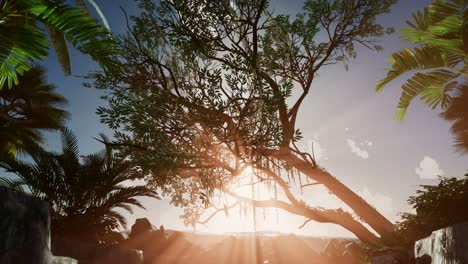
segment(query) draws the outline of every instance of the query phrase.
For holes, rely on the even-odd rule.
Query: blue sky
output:
[[[355,190],[392,220],[397,220],[397,213],[409,210],[406,201],[419,185],[436,183],[435,177],[438,173],[447,176],[461,176],[466,172],[467,156],[460,156],[453,152],[449,124],[438,117],[438,111],[429,109],[417,101],[412,104],[404,123],[399,125],[392,117],[400,94],[400,88],[403,78],[386,87],[382,93],[375,95],[374,88],[377,81],[385,76],[386,59],[391,53],[409,45],[400,42],[397,34],[385,37],[381,43],[385,49],[382,53],[359,48],[357,58],[351,61],[348,72],[343,65],[335,65],[322,69],[314,83],[311,92],[300,113],[298,124],[304,135],[303,146],[309,146],[313,142],[321,165]],[[48,70],[50,82],[57,86],[57,90],[71,101],[68,110],[73,114],[68,126],[77,134],[82,155],[102,149],[100,143],[93,139],[98,133],[113,134],[106,126],[100,123],[95,111],[97,106],[104,104],[99,98],[101,91],[82,87],[83,77],[64,77],[52,51],[49,57],[44,63]],[[302,229],[297,228],[303,222],[302,218],[280,213],[279,221],[259,223],[256,229],[275,230],[310,235],[350,235],[342,229],[329,225],[311,223]],[[146,216],[156,225],[164,224],[167,228],[186,229],[178,217],[180,210],[170,205],[166,199],[159,201],[144,199],[149,211],[136,210],[135,215],[128,217],[131,224],[136,217]],[[125,19],[120,6],[130,14],[137,14],[136,2],[130,0],[108,1],[97,1],[108,20],[112,31],[119,33],[126,31]],[[404,26],[411,13],[428,5],[430,0],[400,0],[389,13],[378,18],[382,24],[390,25],[398,29]],[[234,216],[228,219],[221,215],[199,230],[208,232],[248,231],[252,229],[252,221]],[[74,75],[83,75],[97,67],[90,59],[72,50],[72,66]],[[303,0],[285,1],[275,0],[270,3],[276,12],[293,14],[301,9]],[[324,190],[310,190],[305,193],[307,199],[320,205],[339,206],[339,202],[328,196]],[[48,147],[54,149],[59,147],[58,134],[52,133],[47,135]]]

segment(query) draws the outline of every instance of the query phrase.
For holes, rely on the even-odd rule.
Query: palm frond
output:
[[[50,42],[41,26],[35,22],[42,23],[50,32],[52,43],[56,49],[59,61],[67,75],[71,72],[71,65],[66,41],[68,41],[75,47],[86,54],[88,54],[104,68],[112,66],[113,58],[117,51],[116,46],[109,30],[102,26],[79,7],[66,5],[61,2],[44,0],[19,0],[17,1],[3,1],[0,6],[0,90],[6,82],[8,89],[18,82],[18,76],[29,70],[36,61],[44,59],[47,55]],[[96,4],[98,14],[103,17]]]
[[[20,76],[18,85],[14,85],[11,89],[0,89],[0,97],[4,103],[0,109],[0,114],[3,118],[0,122],[0,154],[9,152],[14,156],[18,153],[22,153],[26,151],[34,151],[39,143],[43,142],[42,131],[55,130],[61,128],[69,117],[69,113],[61,108],[67,104],[67,100],[62,96],[54,91],[55,87],[47,83],[45,76],[45,70],[39,66],[34,66],[22,76]]]
[[[375,90],[378,92],[382,90],[387,84],[404,74],[411,71],[420,70],[425,70],[437,68],[450,68],[456,65],[462,61],[462,58],[456,55],[442,51],[434,46],[422,46],[422,47],[410,49],[404,49],[391,55],[388,60],[392,67],[388,69],[386,77],[378,82]]]
[[[65,75],[71,75],[72,70],[70,56],[68,46],[65,39],[64,35],[60,32],[50,27],[47,27],[50,37],[53,46],[59,63]]]
[[[58,153],[41,150],[31,153],[32,161],[23,161],[11,158],[0,161],[0,166],[17,175],[31,191],[35,195],[48,200],[51,206],[52,221],[54,226],[64,226],[69,229],[73,227],[68,225],[80,225],[80,228],[86,228],[88,232],[95,232],[96,235],[103,234],[110,229],[126,225],[125,217],[114,209],[119,208],[132,213],[134,207],[145,208],[137,198],[141,196],[159,198],[157,192],[145,186],[131,186],[126,181],[133,172],[131,164],[127,162],[109,162],[109,158],[113,160],[115,156],[111,153],[110,157],[105,151],[85,156],[80,159],[76,137],[70,129],[62,128],[62,151]]]
[[[63,153],[71,153],[75,156],[78,157],[79,155],[79,151],[78,142],[76,137],[74,133],[69,129],[65,127],[62,130],[62,134],[61,138],[62,144],[62,149]]]
[[[48,53],[48,41],[43,31],[39,28],[25,24],[17,24],[13,22],[9,23],[0,23],[0,90],[6,83],[8,88],[10,88],[19,83],[18,76],[31,69],[31,65],[36,61],[45,58]]]
[[[85,53],[90,55],[99,63],[104,67],[109,66],[107,62],[116,54],[116,47],[111,35],[110,31],[103,27],[93,18],[87,15],[81,8],[70,6],[53,4],[55,5],[45,5],[34,7],[29,10],[38,17],[38,20],[56,30],[62,32],[67,40],[75,47]]]
[[[15,180],[5,177],[0,176],[0,187],[6,187],[14,190],[21,193],[26,193],[25,189],[23,187],[24,182],[20,180]]]
[[[402,87],[403,92],[400,98],[395,116],[398,121],[402,122],[405,116],[407,109],[414,98],[418,96],[422,95],[425,103],[434,108],[440,104],[444,98],[445,94],[452,89],[453,85],[450,81],[457,77],[457,73],[442,69],[436,70],[426,73],[419,72],[415,74],[404,83]]]
[[[468,90],[468,84],[465,82],[459,84],[456,88],[457,92],[452,98],[450,103],[444,112],[441,113],[441,117],[451,122],[452,122],[451,131],[455,138],[454,143],[454,147],[456,151],[461,154],[467,154],[468,152]]]

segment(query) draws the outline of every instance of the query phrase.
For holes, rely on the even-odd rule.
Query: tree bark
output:
[[[378,238],[361,223],[353,218],[352,215],[342,210],[321,210],[303,205],[293,205],[280,200],[256,200],[249,198],[240,196],[230,191],[225,192],[241,201],[250,203],[253,207],[260,208],[278,208],[293,214],[303,216],[314,221],[321,223],[329,223],[336,224],[346,229],[354,234],[359,239],[363,242],[369,244],[373,244],[377,242]]]
[[[284,161],[293,166],[308,177],[322,184],[331,192],[347,205],[365,222],[383,238],[387,237],[394,231],[394,225],[384,216],[362,198],[350,189],[329,173],[319,168],[308,162],[301,159],[289,151],[283,151],[272,154],[274,157],[280,160]]]

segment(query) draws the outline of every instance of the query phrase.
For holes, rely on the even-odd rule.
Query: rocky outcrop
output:
[[[149,232],[154,231],[154,228],[150,221],[146,218],[138,218],[137,220],[136,218],[135,224],[131,227],[131,231],[129,237],[131,238],[135,238],[141,235],[142,234]]]
[[[430,236],[416,242],[414,250],[417,263],[438,263],[457,264],[468,263],[468,223],[463,223],[459,224],[456,224],[449,227],[433,231]],[[430,258],[430,262],[428,262]]]
[[[48,205],[46,202],[28,195],[22,194],[0,186],[0,263],[9,264],[29,263],[46,264],[50,263],[52,258],[49,248],[50,243]]]
[[[55,257],[51,254],[50,247],[50,222],[47,202],[32,196],[14,191],[5,187],[0,187],[0,263],[5,264],[28,264],[32,263],[39,264],[75,264],[75,260],[68,258]]]
[[[68,257],[55,257],[55,255],[52,259],[52,263],[50,264],[77,264],[78,262],[78,261],[72,258]]]
[[[140,250],[124,248],[115,244],[110,245],[102,244],[85,243],[85,242],[62,239],[56,239],[53,244],[53,250],[54,254],[66,255],[74,258],[78,260],[80,264],[143,264],[143,254]]]
[[[164,229],[159,230],[152,225],[150,221],[146,218],[138,218],[135,222],[131,229],[131,231],[128,239],[121,241],[119,245],[123,248],[130,249],[137,249],[143,251],[144,263],[154,263],[157,258],[164,252],[167,241],[165,234]]]

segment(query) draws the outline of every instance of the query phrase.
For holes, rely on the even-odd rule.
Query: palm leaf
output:
[[[465,0],[445,0],[447,1],[440,0],[436,0],[431,3],[429,10],[432,22],[434,24],[438,23],[448,17],[453,16],[458,16],[462,15],[466,8],[467,4]]]
[[[460,84],[455,88],[457,88],[457,92],[453,97],[450,103],[444,112],[441,113],[441,117],[449,121],[453,122],[451,127],[451,131],[455,138],[454,143],[454,147],[456,151],[462,154],[468,153],[468,92],[468,85],[466,82]]]
[[[106,18],[99,7],[94,0],[88,0],[88,1],[93,7],[100,18],[105,27],[109,30],[110,30],[110,27],[108,22]],[[76,0],[77,4],[87,11],[89,13],[88,9],[87,9],[86,5],[83,0]]]
[[[6,187],[14,190],[21,193],[25,193],[25,191],[23,187],[24,182],[20,180],[15,180],[5,177],[1,177],[0,175],[0,187]]]
[[[48,41],[43,31],[36,27],[25,24],[15,25],[0,23],[0,59],[1,63],[0,68],[0,90],[6,82],[9,88],[18,84],[18,76],[31,69],[33,62],[41,59],[47,56],[48,50]]]
[[[107,57],[115,55],[116,50],[114,42],[110,36],[110,32],[99,24],[95,19],[86,15],[86,14],[81,8],[62,5],[42,5],[30,9],[30,11],[38,17],[38,20],[63,33],[66,39],[75,47],[87,54],[89,54],[98,62],[103,66],[108,66],[106,63]]]
[[[64,35],[60,32],[52,28],[48,27],[47,27],[50,37],[53,46],[59,63],[60,64],[65,75],[71,75],[71,63],[70,58],[69,51]]]
[[[426,70],[436,68],[450,68],[458,64],[462,60],[459,56],[442,51],[434,46],[422,46],[422,47],[411,49],[404,49],[391,55],[388,59],[391,65],[391,68],[389,68],[386,77],[377,83],[375,90],[378,92],[382,90],[386,85],[400,76],[405,73],[416,70]]]
[[[46,57],[48,52],[49,41],[41,26],[36,25],[36,21],[45,25],[50,31],[52,43],[56,49],[59,61],[67,75],[71,72],[70,60],[66,44],[67,40],[75,47],[84,53],[88,54],[104,68],[112,66],[113,57],[116,53],[116,47],[109,30],[102,26],[93,18],[89,16],[79,7],[69,6],[46,0],[19,0],[17,1],[2,1],[0,5],[0,89],[7,83],[9,88],[18,83],[18,76],[29,70],[33,63]],[[102,15],[99,9],[98,13]]]
[[[397,120],[401,122],[404,119],[407,109],[414,98],[421,95],[426,104],[427,104],[433,108],[437,107],[444,99],[446,93],[452,89],[454,85],[450,81],[457,77],[458,73],[442,69],[438,69],[427,73],[423,73],[419,72],[415,74],[404,83],[402,87],[403,92],[400,98],[395,116]]]

